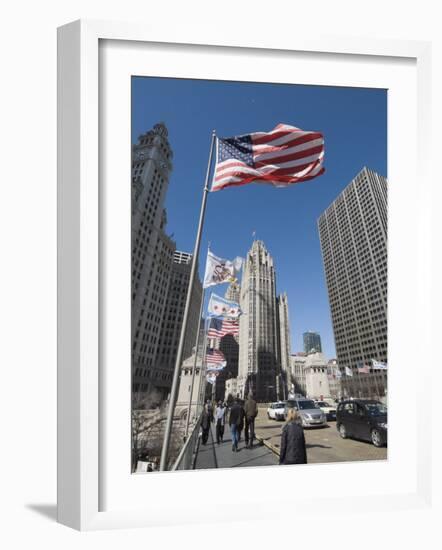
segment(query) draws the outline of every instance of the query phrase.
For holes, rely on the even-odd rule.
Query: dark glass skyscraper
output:
[[[319,333],[315,332],[308,331],[303,334],[303,340],[304,352],[307,353],[318,352],[322,352],[321,339]]]

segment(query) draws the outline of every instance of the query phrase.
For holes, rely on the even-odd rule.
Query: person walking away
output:
[[[237,398],[231,408],[230,413],[229,420],[229,424],[231,432],[232,442],[232,451],[237,453],[240,431],[240,427],[242,430],[244,415],[244,410]]]
[[[238,426],[238,444],[241,440],[241,435],[244,428],[244,420],[245,416],[244,409],[244,401],[240,399],[239,398],[238,402],[243,412],[241,420]]]
[[[252,448],[255,435],[255,419],[258,413],[258,409],[257,404],[253,397],[252,393],[250,392],[244,406],[245,414],[245,442],[247,448]]]
[[[208,438],[210,428],[211,420],[211,415],[208,404],[205,404],[201,419],[202,439],[202,445],[206,445]]]
[[[223,440],[224,432],[225,418],[226,410],[222,402],[219,401],[215,411],[216,433],[216,438],[219,445]]]
[[[209,416],[209,421],[212,422],[213,420],[214,415],[213,414],[213,409],[212,402],[208,399],[206,403],[207,403],[208,410]]]
[[[298,415],[297,410],[290,408],[287,413],[287,422],[282,431],[280,449],[280,455],[279,464],[307,464],[306,446],[303,428],[297,423]]]

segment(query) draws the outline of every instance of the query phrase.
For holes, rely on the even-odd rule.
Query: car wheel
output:
[[[372,442],[375,447],[381,447],[383,443],[381,434],[380,433],[378,429],[373,429],[371,433],[371,438]]]
[[[340,424],[339,429],[339,433],[342,439],[343,437],[343,439],[347,438],[347,432],[344,424]]]

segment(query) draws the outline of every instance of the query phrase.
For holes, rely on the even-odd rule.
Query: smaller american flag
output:
[[[235,336],[239,334],[239,323],[237,320],[229,319],[224,319],[212,318],[209,327],[207,334],[208,338],[221,338],[229,334]]]
[[[370,366],[366,364],[359,364],[357,368],[358,373],[362,373],[369,374],[370,370]]]
[[[220,350],[211,348],[207,350],[206,355],[206,364],[209,365],[215,365],[221,368],[225,367],[226,366],[226,362],[224,354],[223,354]]]

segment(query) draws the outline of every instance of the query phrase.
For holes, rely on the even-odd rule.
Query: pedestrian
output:
[[[242,429],[244,417],[244,410],[238,399],[235,399],[230,411],[229,424],[231,432],[232,442],[232,451],[237,453],[240,431]]]
[[[245,416],[244,409],[244,401],[240,399],[238,401],[242,409],[244,414],[243,414],[240,422],[238,426],[238,444],[241,440],[241,438],[242,432],[244,428],[244,420]]]
[[[223,441],[226,410],[222,401],[219,401],[215,411],[216,433],[216,437],[218,445]]]
[[[213,420],[213,409],[212,402],[208,399],[206,403],[208,408],[209,418],[210,416],[210,422],[214,421]]]
[[[208,438],[211,422],[211,414],[209,409],[209,405],[206,403],[204,407],[201,420],[202,438],[202,445],[206,445]]]
[[[255,419],[258,413],[258,409],[256,401],[253,398],[253,394],[250,392],[244,406],[245,416],[245,442],[247,448],[252,448],[255,435]]]
[[[287,414],[287,422],[282,431],[281,439],[279,464],[307,464],[306,446],[303,428],[298,423],[298,413],[294,408],[289,408]]]

